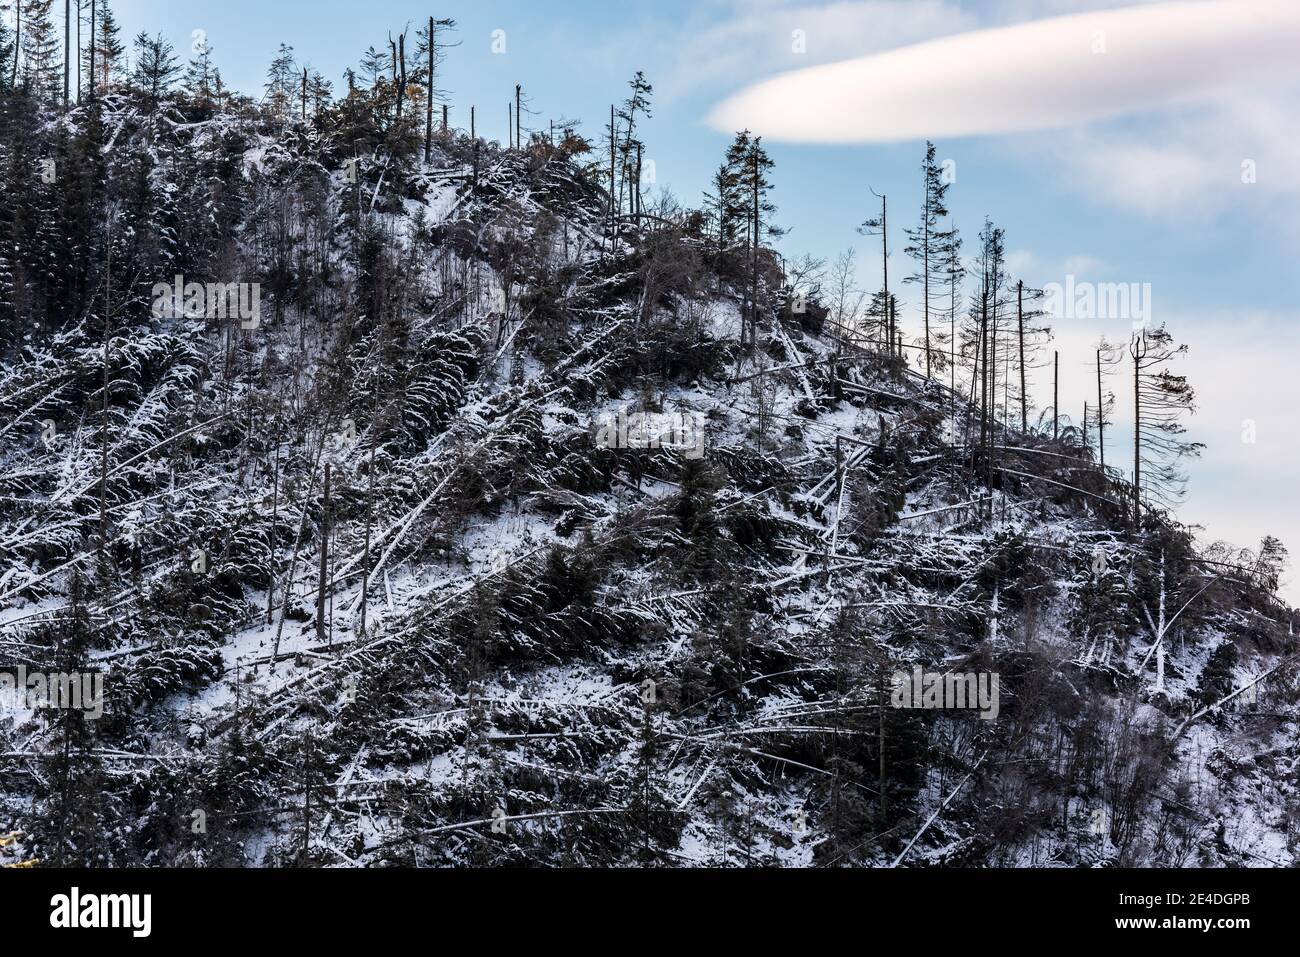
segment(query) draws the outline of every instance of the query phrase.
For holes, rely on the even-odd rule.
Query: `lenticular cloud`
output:
[[[1201,0],[1155,4],[1045,19],[1014,26],[965,33],[873,55],[783,74],[749,87],[717,106],[708,121],[725,132],[747,127],[772,139],[824,143],[876,142],[1008,133],[1066,127],[1127,113],[1233,95],[1245,95],[1283,77],[1300,44],[1300,4],[1292,0]]]

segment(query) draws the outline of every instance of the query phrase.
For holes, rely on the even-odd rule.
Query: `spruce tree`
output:
[[[12,89],[9,65],[13,62],[16,50],[14,34],[5,19],[11,6],[8,2],[0,3],[0,93],[5,93]]]
[[[1140,526],[1144,499],[1164,507],[1171,507],[1182,499],[1187,476],[1180,467],[1184,459],[1198,456],[1205,445],[1185,440],[1183,418],[1195,412],[1195,391],[1186,378],[1170,371],[1167,363],[1186,354],[1187,345],[1176,345],[1167,329],[1162,325],[1152,330],[1144,330],[1134,335],[1130,344],[1130,353],[1133,363],[1134,421],[1133,516],[1135,526]]]
[[[939,228],[943,218],[947,216],[946,195],[949,186],[944,177],[944,171],[936,159],[934,143],[927,142],[925,157],[922,164],[924,196],[920,220],[917,226],[904,229],[909,242],[904,252],[916,262],[917,271],[903,280],[922,287],[921,303],[923,322],[923,346],[925,354],[925,375],[931,378],[934,367],[943,363],[942,339],[936,341],[932,332],[931,317],[941,315],[944,296],[943,274],[948,260],[947,247],[953,238],[952,233]]]
[[[91,82],[89,86],[92,91],[102,88],[107,88],[122,78],[124,72],[126,48],[120,37],[120,30],[108,0],[94,0],[91,17],[92,37],[85,55],[87,72]]]
[[[285,120],[290,116],[295,98],[296,87],[300,75],[294,57],[293,47],[281,42],[279,49],[268,70],[264,101],[267,112],[278,119]]]
[[[143,95],[150,108],[155,108],[170,91],[182,71],[171,43],[160,34],[150,36],[142,31],[134,40],[135,64],[132,79]]]
[[[31,94],[43,99],[52,100],[57,96],[59,85],[59,41],[53,21],[53,0],[20,0],[22,13],[22,34],[20,39],[23,63],[22,84]]]
[[[44,764],[44,775],[49,784],[46,819],[47,831],[38,854],[55,867],[105,867],[118,863],[111,841],[117,811],[102,761],[96,750],[97,728],[90,709],[65,705],[52,712],[56,739]],[[91,679],[90,642],[93,631],[84,599],[85,587],[79,572],[70,581],[68,614],[53,636],[60,672],[85,682]],[[103,689],[102,706],[108,707],[109,693]]]
[[[213,107],[219,80],[212,58],[212,49],[205,39],[199,45],[190,60],[183,83],[183,91],[199,110],[201,115],[205,115]]]
[[[620,166],[617,206],[618,214],[622,214],[626,192],[634,209],[636,193],[641,184],[632,182],[632,173],[637,171],[633,159],[641,145],[636,135],[638,118],[649,118],[653,116],[651,101],[653,87],[639,70],[629,82],[631,92],[617,113],[617,118],[625,127],[622,143],[618,147]]]

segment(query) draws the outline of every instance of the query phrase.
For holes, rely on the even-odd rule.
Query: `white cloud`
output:
[[[1037,265],[1037,258],[1031,250],[1025,249],[1013,249],[1006,252],[1006,266],[1011,275],[1022,275],[1026,273]]]
[[[1086,254],[1077,254],[1066,258],[1063,265],[1063,276],[1073,275],[1077,277],[1087,278],[1105,269],[1105,262]]]
[[[963,33],[850,60],[789,72],[747,88],[718,106],[709,119],[720,130],[748,127],[772,139],[825,143],[874,142],[1010,133],[1076,126],[1112,117],[1263,89],[1289,78],[1300,39],[1300,5],[1290,0],[1184,0],[1048,18],[1000,28]],[[1174,172],[1193,179],[1199,174],[1193,169]]]
[[[1277,202],[1300,200],[1300,179],[1293,172],[1300,167],[1300,111],[1295,96],[1272,92],[1222,98],[1198,108],[1138,123],[1125,123],[1071,131],[1063,136],[1038,136],[1029,144],[1065,174],[1063,178],[1108,203],[1152,217],[1207,219],[1229,208],[1253,206],[1262,209]]]
[[[979,21],[956,0],[842,0],[830,3],[793,3],[782,0],[713,0],[696,4],[685,22],[658,21],[602,43],[604,55],[621,62],[647,60],[647,51],[653,51],[658,97],[663,104],[692,93],[728,88],[769,74],[903,45],[976,27]],[[801,43],[796,44],[795,31],[801,31]]]
[[[1031,274],[1038,278],[1046,277],[1043,281],[1064,282],[1066,276],[1073,275],[1081,280],[1092,280],[1107,268],[1107,263],[1091,255],[1081,253],[1068,256],[1059,261],[1046,261],[1032,250],[1024,248],[1008,250],[1005,256],[1007,270],[1010,275],[1020,277],[1027,277]]]

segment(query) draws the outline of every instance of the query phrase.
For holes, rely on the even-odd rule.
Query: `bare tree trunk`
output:
[[[95,29],[97,17],[97,0],[91,0],[90,33],[89,58],[89,95],[92,99],[95,94],[96,83],[95,64],[96,47],[95,38]]]
[[[890,295],[889,300],[889,349],[891,355],[901,355],[902,351],[901,346],[901,336],[898,330],[896,312],[896,298]]]
[[[278,520],[278,506],[279,484],[278,477],[280,453],[279,431],[277,418],[277,431],[275,456],[273,470],[273,505],[272,524],[269,540],[267,615],[267,625],[271,624],[273,620],[273,608],[275,577],[275,553],[276,531]]]
[[[954,435],[956,428],[955,416],[956,404],[956,364],[955,357],[956,335],[955,325],[956,311],[956,284],[955,273],[950,286],[950,388],[950,417],[953,421]]]
[[[980,421],[980,434],[978,448],[980,457],[984,456],[987,439],[987,281],[987,273],[984,274],[981,298],[981,315],[975,343],[976,351],[972,380],[972,405],[978,397],[978,406]],[[972,456],[972,471],[978,476],[976,456]],[[982,458],[978,464],[982,465]]]
[[[1140,529],[1141,491],[1141,402],[1140,391],[1141,355],[1136,340],[1132,348],[1134,365],[1134,448],[1133,489],[1133,525],[1135,530]]]
[[[391,81],[398,98],[396,102],[396,115],[400,120],[402,103],[401,98],[402,95],[401,88],[398,83],[398,54],[396,42],[391,37],[391,32],[389,38],[391,65]]]
[[[398,88],[397,114],[399,119],[401,119],[407,83],[407,76],[405,56],[405,32],[399,35],[398,50],[398,58],[400,70],[400,84]]]
[[[615,207],[615,160],[616,145],[615,106],[611,103],[610,114],[610,199],[609,203],[611,230],[611,252],[616,246],[618,233],[617,218],[617,211]]]
[[[317,596],[317,634],[318,644],[323,644],[326,639],[326,596],[329,585],[328,574],[331,466],[327,462],[324,467],[323,502],[321,528],[321,538],[319,576],[319,586]]]
[[[1054,351],[1053,397],[1053,435],[1054,441],[1059,440],[1059,351]]]
[[[99,494],[99,531],[98,556],[101,574],[106,568],[107,521],[108,433],[110,377],[109,361],[110,353],[111,319],[112,235],[111,225],[106,228],[106,267],[104,301],[103,337],[102,410],[101,433],[101,470]]]
[[[929,265],[930,261],[930,241],[929,226],[930,192],[927,186],[923,220],[925,232],[924,239],[923,318],[925,343],[926,375],[927,379],[931,377],[931,351],[929,313],[930,303],[929,283],[930,273]]]
[[[314,737],[309,731],[309,744],[304,763],[305,791],[303,817],[304,833],[299,862],[299,866],[303,866],[307,863],[311,839],[311,806],[312,780],[311,763],[314,753]]]
[[[888,254],[887,231],[887,197],[882,196],[882,214],[881,223],[882,245],[883,253],[882,258],[885,301],[887,305],[890,301],[888,279]]]
[[[752,195],[753,213],[751,301],[750,346],[756,346],[758,313],[758,261],[760,237],[759,178],[760,172],[759,167],[758,144],[756,140],[752,148]]]
[[[641,191],[642,169],[642,146],[638,141],[637,148],[636,179],[634,186],[634,213],[638,229],[641,224],[642,200]]]
[[[1025,358],[1025,340],[1023,310],[1023,281],[1019,281],[1018,286],[1018,300],[1017,307],[1019,347],[1019,353],[1022,423],[1022,433],[1027,433],[1027,388]]]
[[[1105,473],[1104,416],[1104,405],[1102,375],[1102,360],[1101,351],[1099,348],[1096,353],[1097,361],[1098,417],[1099,448],[1100,464],[1103,474]]]
[[[831,835],[835,854],[832,860],[838,860],[841,854],[841,832],[840,828],[841,816],[841,763],[839,755],[840,743],[840,711],[842,695],[842,670],[840,666],[840,650],[837,645],[834,652],[836,659],[834,664],[836,677],[834,720],[832,734],[832,759],[834,767],[831,798],[832,810]]]
[[[989,439],[985,466],[986,478],[986,488],[990,490],[990,517],[991,519],[992,500],[991,495],[993,467],[993,446],[996,440],[996,406],[998,325],[997,310],[997,282],[990,282],[988,302],[990,309],[990,317],[987,346],[986,363],[988,367],[989,381],[988,415],[989,421]]]
[[[376,434],[372,434],[369,460],[364,543],[362,588],[360,602],[360,630],[363,636],[367,629],[369,586],[371,574],[371,565],[370,561],[375,475],[375,450],[378,438]],[[375,394],[372,400],[372,411],[370,429],[377,434],[380,424],[379,407],[379,390],[375,390]],[[386,324],[381,324],[379,328],[379,353],[383,353]],[[477,304],[477,282],[474,300]]]
[[[884,665],[882,661],[880,680],[880,695],[878,707],[878,790],[880,821],[876,831],[883,830],[888,810],[888,801],[886,791],[885,722],[885,714],[887,701]]]
[[[993,397],[990,386],[992,372],[991,349],[992,345],[989,326],[989,288],[988,277],[986,273],[982,299],[981,332],[983,359],[981,371],[981,445],[984,458],[982,463],[985,474],[985,490],[991,493],[991,470],[990,466],[992,441]]]
[[[435,63],[435,31],[434,18],[430,17],[428,23],[428,66],[426,112],[425,161],[426,166],[431,160],[432,122],[433,112],[434,71]],[[445,107],[444,109],[444,130],[445,128]]]
[[[71,7],[70,0],[65,0],[64,72],[63,93],[63,100],[65,109],[70,105],[70,73],[72,56],[71,45]]]
[[[374,485],[374,445],[372,444],[370,456],[365,524],[363,559],[363,574],[360,613],[360,630],[363,636],[366,632],[368,595],[368,587],[370,575],[370,559],[372,524]]]

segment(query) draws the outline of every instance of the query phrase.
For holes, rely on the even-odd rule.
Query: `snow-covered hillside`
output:
[[[1079,432],[992,414],[984,441],[967,357],[951,344],[960,371],[926,377],[916,352],[884,345],[867,320],[837,325],[826,292],[800,285],[768,250],[724,242],[705,214],[664,204],[612,217],[602,157],[573,132],[508,150],[454,131],[435,134],[430,156],[347,100],[306,124],[145,103],[121,93],[51,118],[11,105],[2,163],[16,177],[2,213],[22,244],[0,260],[6,298],[0,401],[0,660],[7,673],[102,673],[103,714],[0,705],[0,832],[23,832],[14,859],[102,864],[282,866],[482,865],[851,866],[1291,865],[1296,847],[1297,690],[1288,610],[1272,596],[1275,556],[1205,547],[1155,507],[1135,525],[1126,485],[1098,467]],[[941,707],[908,697],[915,673],[997,678],[989,707]],[[257,284],[257,316],[211,317],[207,283]],[[45,184],[34,161],[56,151],[62,178]]]

